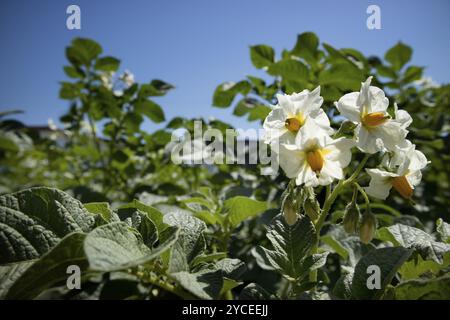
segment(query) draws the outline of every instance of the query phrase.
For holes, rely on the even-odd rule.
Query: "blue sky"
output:
[[[249,58],[249,45],[269,44],[279,52],[284,48],[292,48],[299,32],[314,31],[322,41],[337,47],[354,47],[366,54],[381,55],[399,40],[414,47],[413,63],[427,67],[425,73],[439,83],[450,82],[450,68],[449,64],[450,40],[448,33],[450,29],[450,0],[413,1],[399,0],[395,1],[333,0],[308,1],[278,0],[187,0],[143,1],[131,0],[41,1],[1,0],[0,5],[0,110],[19,108],[26,112],[17,118],[29,124],[45,124],[48,118],[57,119],[68,107],[67,102],[58,99],[58,82],[66,79],[62,67],[65,63],[64,49],[74,37],[91,37],[102,45],[105,53],[122,59],[121,70],[130,69],[140,83],[158,78],[174,84],[177,88],[165,97],[156,99],[164,108],[167,119],[177,116],[193,117],[197,116],[221,118],[237,127],[247,128],[252,126],[243,119],[232,116],[232,109],[211,108],[212,94],[216,86],[223,81],[240,80],[249,74],[262,76],[262,72],[254,69]],[[81,7],[82,30],[66,30],[66,7],[74,3]],[[371,3],[381,7],[381,30],[368,30],[366,26],[366,9]],[[150,130],[162,126],[146,123],[144,128]]]

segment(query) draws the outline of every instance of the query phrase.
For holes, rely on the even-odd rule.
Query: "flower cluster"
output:
[[[428,162],[426,158],[406,137],[408,133],[407,127],[412,123],[412,119],[406,111],[398,109],[396,103],[393,118],[388,112],[389,101],[382,89],[370,85],[373,77],[369,77],[363,84],[360,91],[346,94],[334,103],[340,114],[354,124],[354,139],[342,137],[333,139],[334,132],[327,115],[322,108],[323,99],[320,95],[320,86],[312,91],[307,90],[290,95],[277,95],[278,103],[266,118],[263,125],[266,133],[265,140],[278,153],[280,165],[288,177],[295,180],[296,185],[311,187],[330,184],[336,179],[341,181],[344,177],[343,169],[349,165],[352,153],[351,149],[355,146],[363,153],[372,154],[380,152],[384,154],[380,169],[366,169],[371,179],[366,191],[371,196],[381,199],[386,199],[392,187],[403,197],[411,198],[414,187],[421,181],[421,171]]]

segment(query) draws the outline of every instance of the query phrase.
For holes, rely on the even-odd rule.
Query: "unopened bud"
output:
[[[368,244],[374,237],[376,229],[376,217],[369,211],[371,210],[367,210],[363,215],[361,224],[360,229],[360,239],[362,243]]]
[[[357,204],[353,202],[351,202],[346,206],[344,215],[343,220],[343,225],[344,229],[346,232],[351,234],[356,232],[357,230],[358,225],[360,217],[360,212],[359,208]]]
[[[305,212],[311,220],[312,221],[315,223],[317,220],[319,216],[320,208],[319,204],[315,198],[314,198],[308,197],[310,198],[305,199],[304,206],[304,210]]]
[[[287,224],[290,226],[294,225],[297,222],[298,218],[297,210],[297,206],[294,200],[289,196],[287,196],[284,200],[283,202],[282,209],[283,216]]]

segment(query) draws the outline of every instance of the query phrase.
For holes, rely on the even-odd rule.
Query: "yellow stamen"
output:
[[[396,177],[392,179],[392,185],[397,192],[399,192],[401,196],[407,199],[411,198],[412,194],[413,194],[413,190],[405,176],[399,176],[401,177]]]
[[[313,171],[318,172],[322,169],[324,162],[324,160],[322,152],[318,149],[310,151],[308,151],[306,155],[306,158],[309,165]]]
[[[285,125],[288,130],[295,133],[299,131],[299,130],[303,125],[305,121],[305,120],[301,114],[299,114],[297,115],[287,119],[285,122]]]
[[[383,112],[372,112],[374,113],[370,113],[363,116],[362,121],[363,124],[368,127],[376,127],[382,124],[387,120],[389,119],[389,115],[387,115]]]

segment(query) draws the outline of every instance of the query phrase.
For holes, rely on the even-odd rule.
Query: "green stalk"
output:
[[[363,195],[365,203],[368,208],[370,207],[370,201],[366,193],[362,187],[356,182],[353,182],[353,183],[361,195]]]
[[[146,279],[152,284],[162,289],[178,296],[183,299],[188,300],[196,299],[196,297],[189,293],[178,287],[161,280],[157,277],[150,277]]]
[[[355,171],[348,179],[344,180],[340,180],[336,186],[326,199],[324,204],[319,218],[315,226],[316,230],[317,238],[315,246],[312,248],[311,253],[313,254],[317,253],[318,246],[320,241],[320,233],[325,221],[328,214],[334,202],[341,191],[348,185],[352,183],[356,179],[366,163],[370,155],[366,154],[365,156],[358,166]],[[310,281],[317,281],[317,270],[315,270],[310,273]],[[363,191],[365,195],[364,190],[360,187]],[[329,193],[327,189],[327,194]]]

